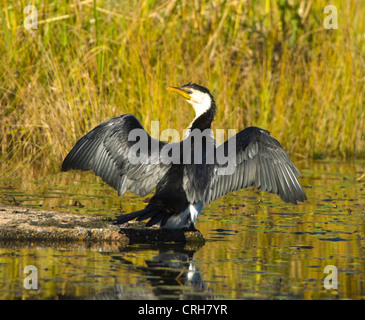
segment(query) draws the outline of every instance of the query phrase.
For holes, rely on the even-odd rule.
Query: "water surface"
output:
[[[201,246],[170,244],[134,244],[124,247],[114,244],[89,245],[65,243],[28,243],[0,242],[0,299],[256,299],[365,299],[365,179],[357,180],[364,172],[365,162],[359,161],[346,163],[329,161],[307,162],[296,162],[304,176],[301,180],[309,200],[305,204],[294,205],[283,203],[277,196],[248,189],[240,191],[219,199],[203,210],[196,225],[206,238],[206,243]],[[109,217],[143,208],[149,200],[129,194],[119,198],[114,190],[92,174],[75,172],[45,174],[37,172],[26,173],[22,179],[0,179],[0,203],[15,204],[27,207],[103,215]],[[23,282],[26,275],[23,268],[28,265],[34,265],[38,272],[38,289],[25,289]],[[338,289],[325,289],[323,280],[331,274],[323,271],[329,265],[336,267],[338,274]]]

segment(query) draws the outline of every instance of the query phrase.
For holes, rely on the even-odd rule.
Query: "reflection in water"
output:
[[[201,246],[170,245],[166,246],[131,246],[115,251],[109,248],[73,246],[68,250],[63,247],[43,247],[42,244],[32,243],[26,244],[19,242],[15,244],[1,243],[0,256],[0,299],[106,299],[112,300],[139,299],[210,299],[217,298],[203,280],[200,272],[194,261],[193,255]],[[33,265],[37,268],[39,284],[37,290],[28,290],[24,288],[23,281],[27,274],[21,271],[28,265]],[[134,258],[140,255],[144,256],[146,251],[154,254],[142,264]],[[125,282],[127,276],[130,278]]]
[[[155,256],[150,260],[146,261],[148,267],[141,269],[146,273],[151,284],[155,289],[156,296],[168,298],[178,297],[180,299],[211,299],[214,297],[211,291],[204,282],[199,269],[194,261],[193,256],[196,251],[190,245],[189,250],[182,249],[180,247],[175,247],[173,251],[165,251],[165,249],[160,250],[159,254]]]
[[[123,264],[128,263],[132,269],[133,266],[138,270],[143,278],[147,279],[150,287],[135,285],[136,286],[117,285],[96,296],[88,296],[87,299],[106,299],[110,300],[139,299],[163,299],[196,300],[217,298],[203,280],[199,269],[194,262],[193,255],[200,247],[192,246],[175,245],[163,246],[158,245],[155,249],[158,248],[158,254],[154,255],[151,259],[145,261],[146,265],[141,266],[134,266],[133,263],[127,260],[118,258]],[[146,250],[154,248],[150,246],[145,246],[137,248],[133,248],[132,251]],[[114,260],[117,257],[113,256]]]
[[[365,162],[342,163],[321,161],[312,163],[299,163],[299,168],[305,176],[301,181],[309,198],[308,202],[295,206],[284,204],[275,196],[251,190],[236,192],[218,200],[203,211],[198,220],[197,227],[207,240],[202,248],[193,248],[167,245],[162,247],[135,245],[120,248],[114,244],[93,245],[45,243],[19,244],[0,243],[0,299],[59,299],[63,298],[154,299],[219,299],[365,299],[365,179],[357,180],[364,172]],[[40,173],[24,174],[23,180],[0,180],[0,202],[25,206],[90,214],[97,213],[110,217],[143,208],[145,200],[133,196],[117,197],[114,191],[97,178],[86,173],[75,175],[48,174],[41,180]],[[24,290],[24,266],[34,264],[39,270],[39,291]],[[323,287],[324,269],[328,264],[338,268],[338,290],[328,290]]]

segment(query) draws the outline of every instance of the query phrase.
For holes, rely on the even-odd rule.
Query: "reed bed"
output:
[[[78,138],[104,120],[125,113],[134,113],[149,132],[151,121],[160,120],[160,129],[177,128],[180,132],[190,123],[193,112],[184,100],[166,91],[168,85],[181,85],[191,81],[207,86],[215,97],[218,110],[214,128],[234,128],[238,130],[253,125],[268,129],[282,144],[290,155],[308,159],[324,157],[349,158],[365,156],[365,3],[361,1],[332,1],[338,11],[338,29],[326,29],[323,25],[327,1],[243,0],[211,1],[164,0],[160,1],[68,0],[19,1],[0,0],[0,164],[2,175],[18,174],[28,167],[36,167],[45,171],[59,170],[62,160]],[[37,6],[38,29],[27,30],[24,26],[24,7],[30,4]]]

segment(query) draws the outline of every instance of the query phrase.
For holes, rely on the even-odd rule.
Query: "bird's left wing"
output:
[[[62,165],[62,171],[67,171],[71,169],[84,170],[93,170],[95,174],[99,176],[107,183],[118,191],[118,195],[122,195],[128,190],[140,196],[144,196],[153,191],[156,187],[158,183],[170,168],[172,164],[165,164],[160,161],[155,161],[154,157],[158,157],[161,149],[167,143],[151,138],[135,116],[130,114],[126,114],[121,116],[108,120],[96,127],[80,139],[66,157]],[[139,150],[133,150],[137,142],[141,142],[141,138],[145,140],[146,148],[139,148]],[[152,146],[156,149],[153,153]],[[139,156],[133,158],[133,154]]]
[[[212,201],[230,192],[252,186],[262,191],[278,194],[283,201],[288,202],[296,203],[307,199],[305,194],[297,178],[301,176],[300,172],[290,160],[288,156],[278,141],[266,130],[255,127],[250,127],[243,130],[218,147],[216,152],[223,155],[227,158],[227,162],[234,163],[233,173],[228,174],[222,169],[223,165],[217,164],[215,168],[214,177],[210,186],[206,191],[205,196],[205,203],[208,204]],[[234,142],[234,152],[230,152],[229,145]]]

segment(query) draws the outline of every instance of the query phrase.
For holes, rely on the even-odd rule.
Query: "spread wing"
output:
[[[157,184],[170,168],[171,164],[165,164],[158,160],[158,155],[161,149],[166,143],[152,138],[145,130],[136,117],[130,114],[127,114],[108,120],[96,127],[80,139],[66,157],[63,162],[61,171],[67,171],[71,169],[84,170],[93,170],[95,174],[99,176],[107,183],[118,191],[118,195],[122,195],[128,190],[141,196],[145,196],[156,188]]]
[[[217,153],[225,156],[232,164],[235,160],[235,167],[232,174],[224,174],[223,165],[216,165],[214,175],[211,186],[207,190],[205,198],[205,202],[208,204],[212,201],[232,191],[252,186],[262,191],[266,191],[274,194],[278,194],[283,201],[290,202],[295,204],[299,201],[303,201],[307,199],[305,194],[297,178],[301,176],[300,172],[290,160],[288,156],[280,144],[268,131],[255,127],[250,127],[243,130],[236,135],[228,140],[217,148]],[[235,152],[230,153],[229,142],[235,142]],[[221,168],[223,174],[218,173]]]

